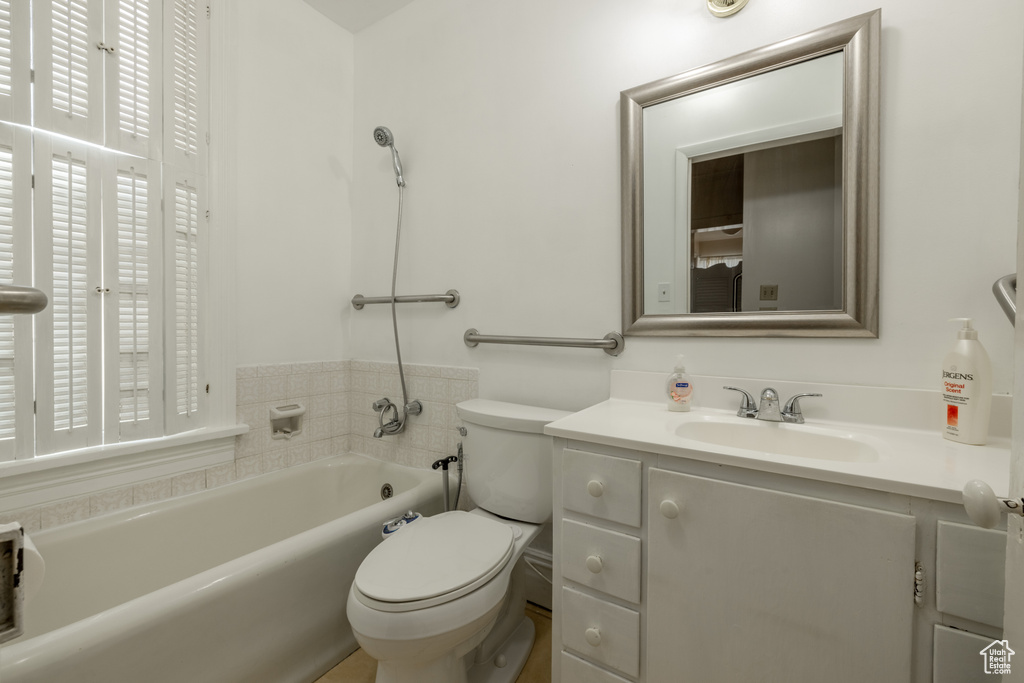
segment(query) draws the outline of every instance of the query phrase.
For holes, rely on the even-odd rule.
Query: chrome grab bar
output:
[[[1015,324],[1016,308],[1016,291],[1017,277],[1014,272],[997,280],[993,285],[993,292],[1000,306],[1008,318],[1011,324]]]
[[[464,341],[467,346],[474,347],[481,343],[566,347],[589,348],[601,348],[609,355],[618,356],[624,349],[624,339],[622,335],[616,332],[611,332],[601,339],[565,338],[510,336],[480,335],[477,329],[470,328],[464,333]]]
[[[458,290],[450,289],[445,294],[427,295],[416,295],[394,296],[395,303],[432,303],[437,302],[444,303],[450,308],[454,308],[458,306],[460,302],[460,296]],[[381,297],[366,297],[360,294],[356,294],[351,301],[352,305],[355,309],[360,310],[367,304],[390,304],[393,298],[389,296]]]
[[[35,314],[45,309],[48,303],[48,299],[45,293],[38,289],[30,287],[0,284],[0,314]]]

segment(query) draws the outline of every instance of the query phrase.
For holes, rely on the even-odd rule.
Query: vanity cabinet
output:
[[[1003,533],[972,528],[959,505],[710,462],[557,438],[555,442],[554,683],[733,683],[737,681],[863,683],[961,683],[985,679],[978,651],[1001,633]]]
[[[834,683],[905,683],[910,680],[915,522],[912,516],[652,468],[649,472],[648,520],[647,681],[830,681]]]

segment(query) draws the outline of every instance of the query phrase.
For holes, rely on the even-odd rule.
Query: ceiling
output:
[[[414,0],[304,0],[310,5],[339,25],[353,33],[357,32],[409,4]]]

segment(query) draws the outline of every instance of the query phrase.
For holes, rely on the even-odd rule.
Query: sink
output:
[[[878,451],[871,445],[847,433],[802,425],[738,419],[732,420],[705,419],[686,422],[675,429],[677,436],[709,444],[779,455],[830,461],[869,462],[878,460]]]

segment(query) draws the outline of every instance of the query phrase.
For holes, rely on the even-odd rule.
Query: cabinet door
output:
[[[650,469],[648,556],[648,678],[651,682],[706,683],[765,682],[902,683],[910,681],[915,533],[914,517],[672,472]]]

